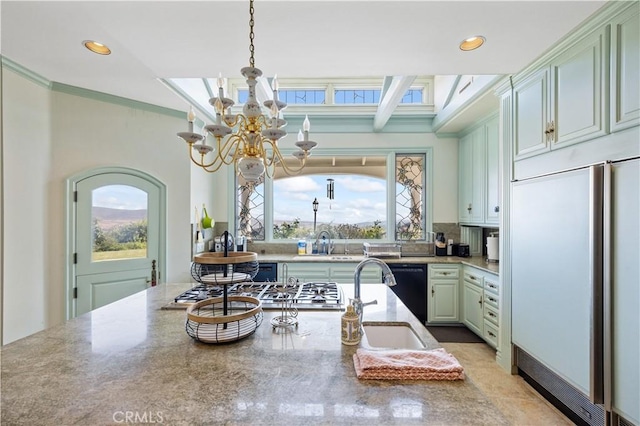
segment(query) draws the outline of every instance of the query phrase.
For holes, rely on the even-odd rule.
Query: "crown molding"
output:
[[[51,86],[51,90],[57,92],[85,98],[98,101],[146,111],[160,114],[177,118],[185,118],[185,111],[180,111],[147,103],[105,93],[77,87],[61,83],[53,82]]]
[[[52,85],[51,81],[40,75],[13,61],[5,56],[1,56],[2,67],[12,71],[24,78],[42,87],[50,90]]]

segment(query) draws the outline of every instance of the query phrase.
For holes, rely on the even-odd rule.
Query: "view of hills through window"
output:
[[[139,258],[146,257],[147,249],[147,194],[141,190],[127,185],[109,185],[92,190],[92,261],[132,258]]]
[[[376,239],[385,238],[387,214],[386,180],[360,175],[307,175],[276,179],[273,183],[273,211],[274,239],[311,238],[322,230],[329,230],[334,238],[365,239]],[[327,195],[327,179],[334,179],[334,199],[329,199]],[[314,217],[313,202],[315,198],[318,202],[318,208],[315,219],[316,228],[314,233]]]

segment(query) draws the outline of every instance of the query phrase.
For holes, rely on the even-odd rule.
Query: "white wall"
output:
[[[191,190],[190,194],[191,222],[194,222],[195,212],[193,208],[197,207],[200,218],[204,217],[203,210],[203,203],[207,211],[208,215],[216,221],[219,219],[214,213],[215,199],[215,175],[221,173],[220,171],[212,174],[193,164],[190,168]],[[213,228],[203,230],[205,234],[204,238],[207,242],[212,238]],[[184,151],[183,154],[185,161],[187,158],[187,150],[183,147]],[[194,232],[196,229],[196,224],[194,223]],[[208,246],[205,246],[205,250],[208,250]],[[186,146],[185,142],[182,143]]]
[[[61,292],[61,279],[51,273],[49,257],[50,251],[60,252],[63,244],[51,245],[51,230],[61,224],[55,214],[51,218],[49,200],[52,150],[51,127],[51,93],[48,89],[23,78],[11,71],[3,70],[3,168],[4,173],[3,190],[4,212],[3,216],[4,234],[3,244],[4,262],[3,291],[3,338],[6,343],[48,327],[52,311],[59,309],[58,303],[49,304],[51,295]]]
[[[3,69],[0,65],[0,345],[2,341],[3,329],[3,305],[2,301],[4,276],[4,258],[3,254],[4,240],[4,233],[3,229],[4,219],[4,192],[3,177],[4,173],[3,168],[3,137],[4,135],[2,122],[3,122],[2,106],[3,102],[2,91]]]

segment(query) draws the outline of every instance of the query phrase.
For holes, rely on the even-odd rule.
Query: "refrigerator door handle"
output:
[[[612,164],[608,162],[603,165],[603,268],[602,273],[603,281],[602,296],[603,308],[602,317],[603,333],[602,340],[603,383],[603,401],[605,412],[610,413],[612,409],[612,334],[613,330],[612,317],[612,308],[613,304],[612,299],[612,252],[613,242],[612,237],[613,227],[612,211],[613,197]]]
[[[604,204],[605,193],[604,176],[604,169],[603,164],[590,166],[590,251],[590,256],[592,260],[592,267],[590,273],[592,295],[591,299],[592,303],[590,358],[590,393],[589,398],[593,404],[604,404],[604,348],[603,344],[604,332],[604,304],[603,277],[604,257]]]

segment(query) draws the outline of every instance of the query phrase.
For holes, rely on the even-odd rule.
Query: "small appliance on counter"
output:
[[[436,256],[447,256],[447,245],[444,234],[445,233],[439,232],[437,234],[436,232],[435,245],[435,252]]]
[[[233,236],[226,230],[222,235],[214,238],[214,252],[224,252],[226,247],[227,251],[234,251],[235,244]]]
[[[239,234],[236,238],[236,251],[239,252],[244,252],[248,251],[246,246],[247,240],[244,236],[240,235]]]
[[[490,233],[487,239],[487,245],[486,243],[487,251],[487,262],[499,262],[499,233]]]
[[[470,257],[470,251],[469,244],[464,244],[462,243],[458,245],[458,254],[457,252],[458,257]]]
[[[363,245],[363,252],[365,257],[386,258],[399,258],[402,256],[401,251],[401,245],[394,243],[372,243],[365,242]]]

